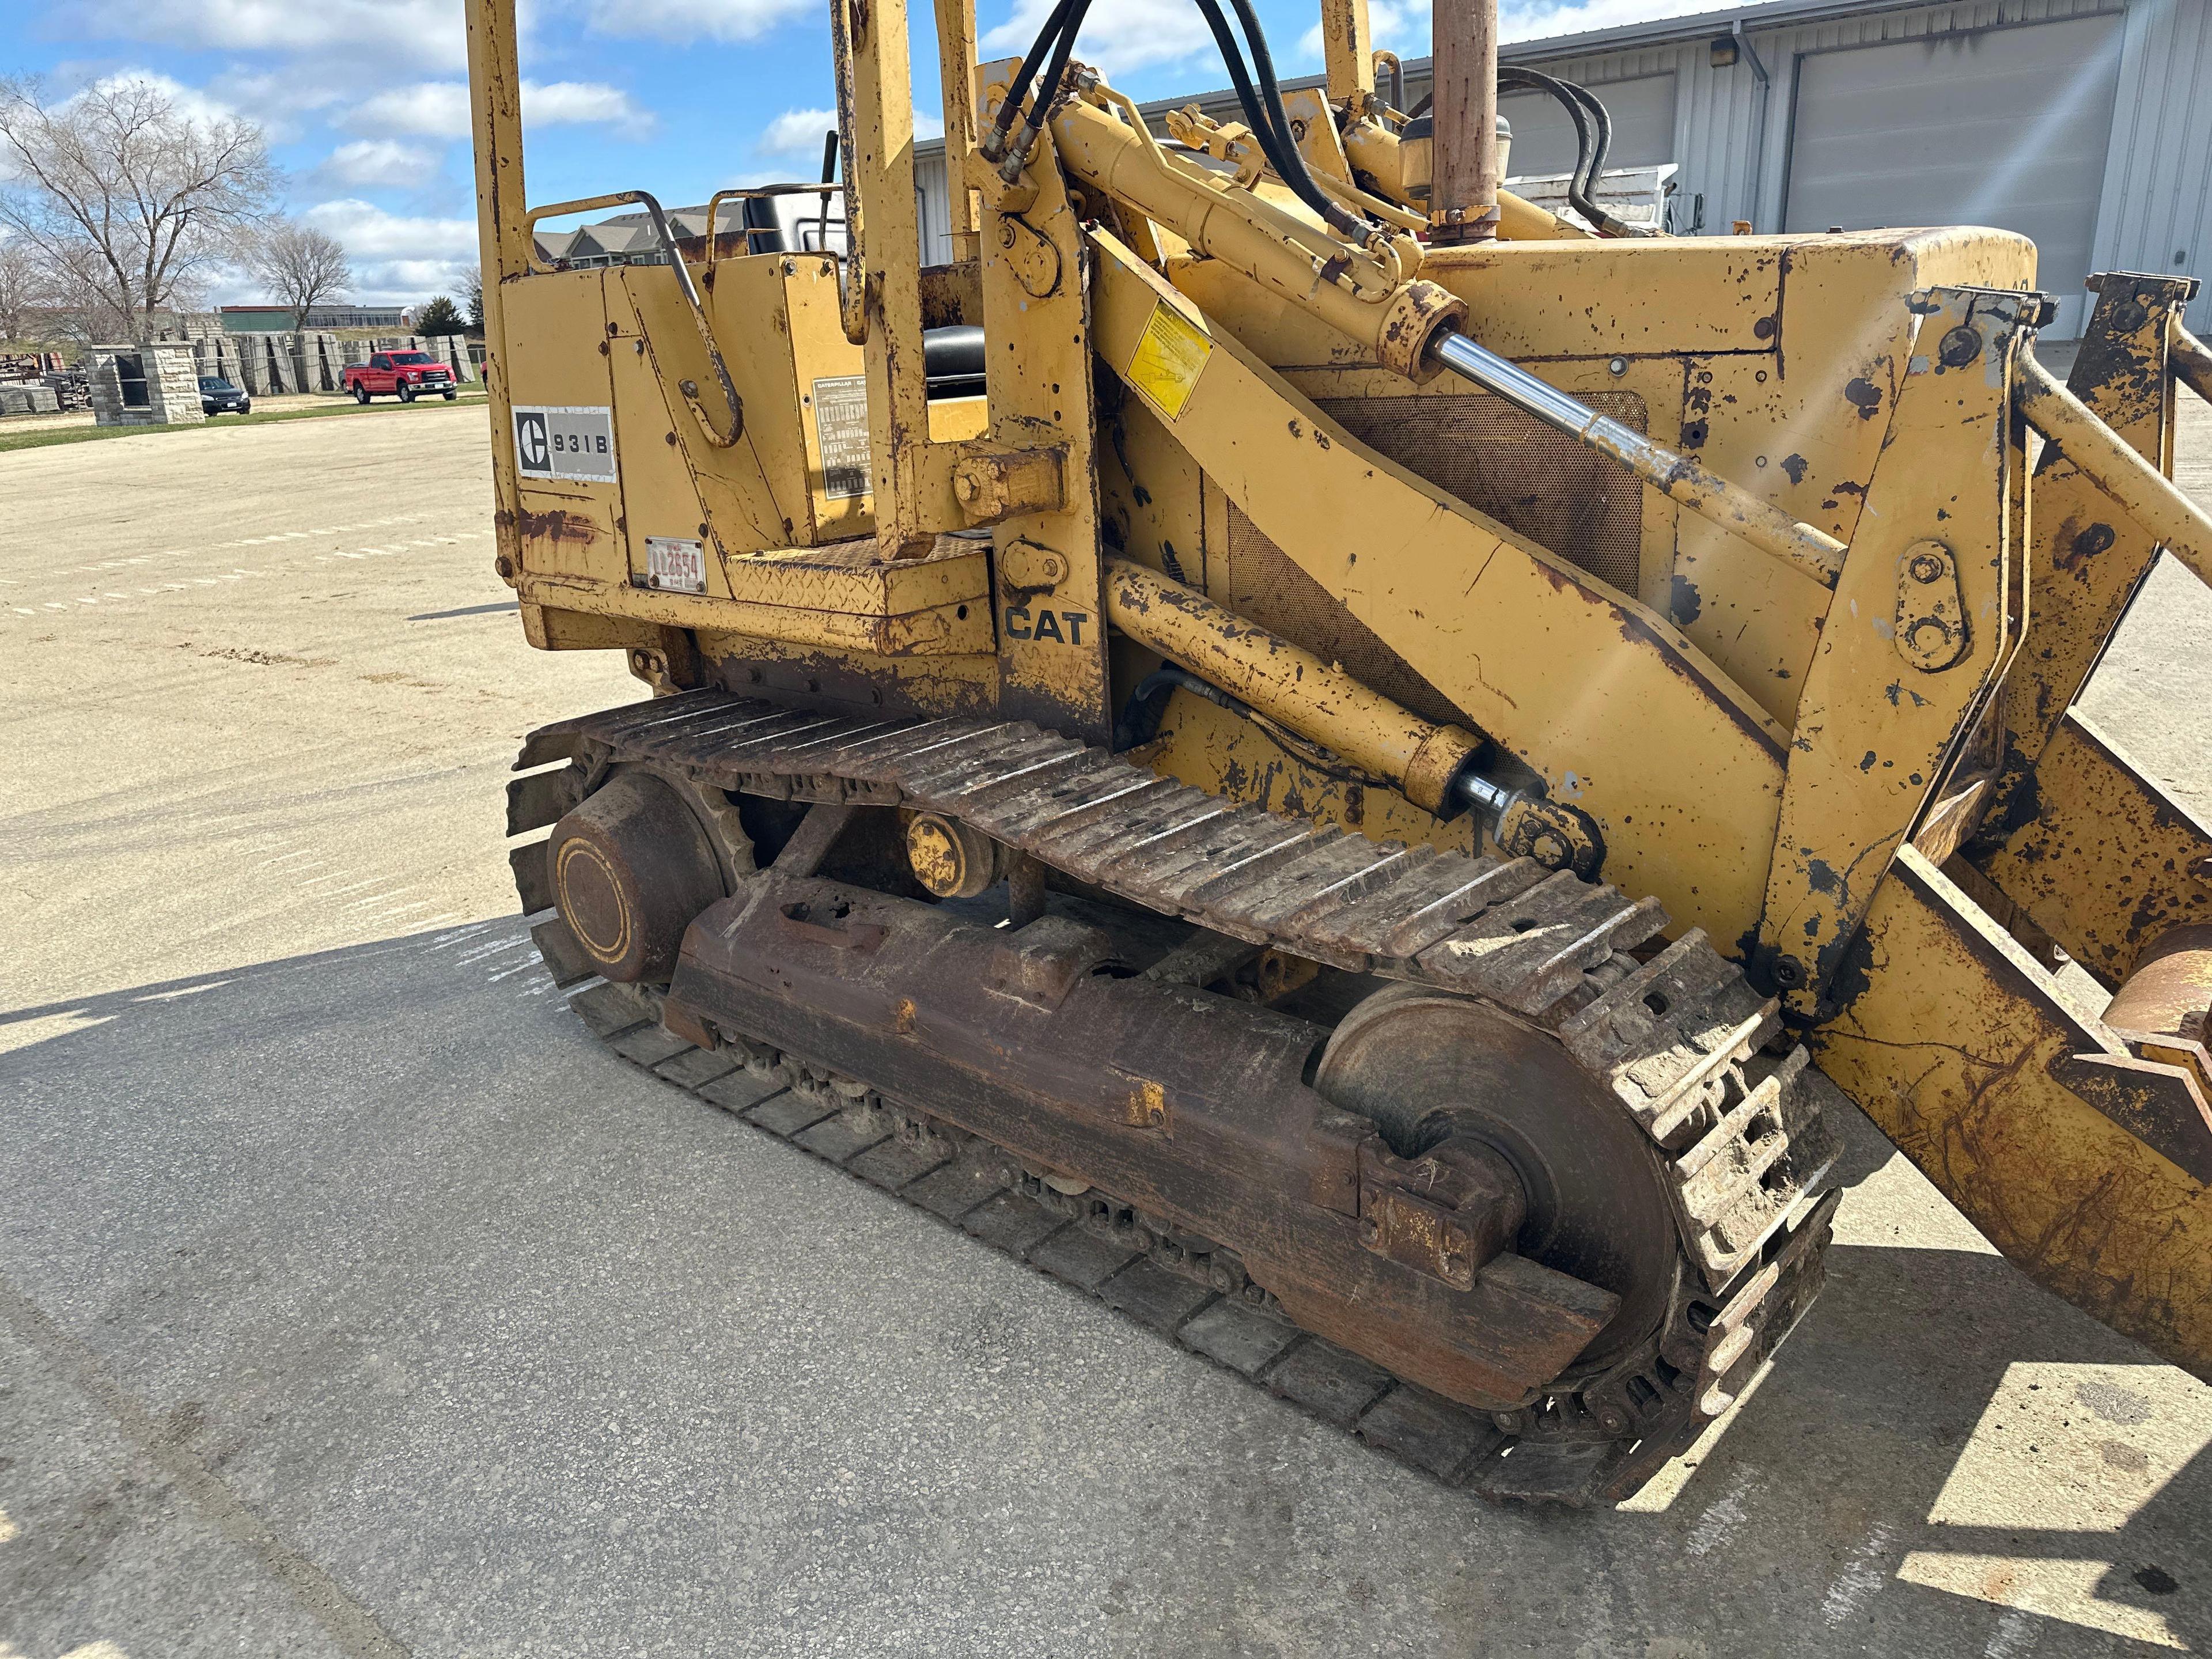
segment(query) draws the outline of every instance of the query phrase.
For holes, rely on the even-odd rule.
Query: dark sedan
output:
[[[250,412],[252,405],[250,396],[246,392],[226,380],[217,377],[201,377],[198,381],[204,413],[210,417],[225,412],[244,415]]]

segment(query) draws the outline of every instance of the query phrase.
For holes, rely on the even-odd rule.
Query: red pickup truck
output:
[[[375,394],[395,393],[402,403],[412,403],[418,396],[436,392],[450,402],[457,397],[457,387],[451,370],[426,353],[416,349],[374,353],[365,365],[348,365],[343,372],[343,383],[360,404],[368,404]]]

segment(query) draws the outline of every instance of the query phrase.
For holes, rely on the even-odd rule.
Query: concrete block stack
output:
[[[471,383],[479,379],[467,349],[465,337],[457,336],[433,337],[425,344],[435,358],[452,370],[457,385]]]
[[[217,332],[196,336],[192,340],[198,372],[204,376],[226,380],[246,389],[239,361],[240,356],[235,337]]]
[[[46,377],[61,368],[59,354],[0,352],[0,415],[56,412],[59,405],[55,391]]]
[[[40,381],[15,383],[0,382],[0,415],[47,413],[57,412],[60,407],[55,389]]]
[[[232,333],[219,331],[198,333],[189,342],[200,374],[226,379],[257,397],[301,392],[342,392],[343,370],[349,365],[365,364],[374,351],[422,350],[452,368],[459,384],[480,380],[464,337],[394,336],[350,339],[328,331]],[[304,383],[300,371],[304,356]]]
[[[232,337],[230,345],[230,371],[227,377],[253,396],[266,395],[270,389],[266,367],[267,356],[263,336],[239,335]]]

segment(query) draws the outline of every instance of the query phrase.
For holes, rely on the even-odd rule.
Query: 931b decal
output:
[[[611,409],[604,406],[516,406],[512,410],[517,471],[522,477],[603,483],[613,483],[617,476]]]

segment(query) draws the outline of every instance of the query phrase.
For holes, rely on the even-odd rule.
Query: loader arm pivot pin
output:
[[[1637,432],[1589,406],[1462,334],[1444,331],[1431,343],[1429,355],[1439,364],[1547,424],[1618,461],[1663,495],[1832,588],[1837,581],[1847,549],[1843,543]]]

